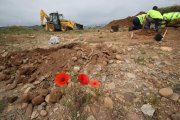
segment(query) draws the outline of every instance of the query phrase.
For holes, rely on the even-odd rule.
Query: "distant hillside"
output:
[[[0,34],[31,34],[35,31],[40,30],[43,28],[39,28],[42,26],[38,27],[40,26],[9,26],[7,27],[0,27]]]

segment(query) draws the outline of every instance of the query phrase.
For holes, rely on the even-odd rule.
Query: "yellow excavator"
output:
[[[50,13],[49,16],[42,10],[40,12],[40,18],[41,24],[44,28],[45,26],[46,31],[51,31],[49,32],[58,31],[62,31],[73,30],[75,26],[75,23],[73,21],[69,20],[67,20],[63,19],[63,14],[58,14],[58,12],[54,13]],[[45,18],[47,22],[44,24],[43,21],[44,23],[44,18]]]

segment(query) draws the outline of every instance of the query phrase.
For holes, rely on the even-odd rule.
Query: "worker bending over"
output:
[[[161,25],[162,20],[163,22],[163,17],[161,13],[158,11],[158,7],[156,6],[154,6],[153,9],[148,11],[146,15],[146,20],[145,27],[146,29],[150,29],[150,26],[152,23],[155,24],[155,28],[157,32],[158,30],[158,29]]]
[[[176,25],[176,22],[179,22],[180,25],[180,12],[171,12],[169,13],[165,13],[163,14],[163,18],[166,23],[167,26],[169,23],[175,23]]]
[[[139,15],[133,18],[133,26],[131,26],[129,27],[129,31],[135,30],[142,29],[145,18],[146,14],[142,14],[140,15]]]

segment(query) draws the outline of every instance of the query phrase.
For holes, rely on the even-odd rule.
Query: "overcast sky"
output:
[[[39,12],[42,8],[46,13],[54,12],[58,11],[59,13],[63,13],[66,19],[70,19],[76,22],[86,25],[98,24],[102,24],[110,22],[111,20],[118,19],[137,14],[140,11],[146,11],[150,9],[155,5],[161,7],[173,5],[180,5],[180,0],[0,0],[0,26],[19,25],[40,25],[40,19]]]

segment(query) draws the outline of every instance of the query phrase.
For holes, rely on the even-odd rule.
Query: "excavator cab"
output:
[[[49,16],[49,24],[50,28],[49,26],[50,31],[58,31],[59,30],[60,32],[61,28],[61,24],[59,18],[59,14],[57,13],[50,13]]]

